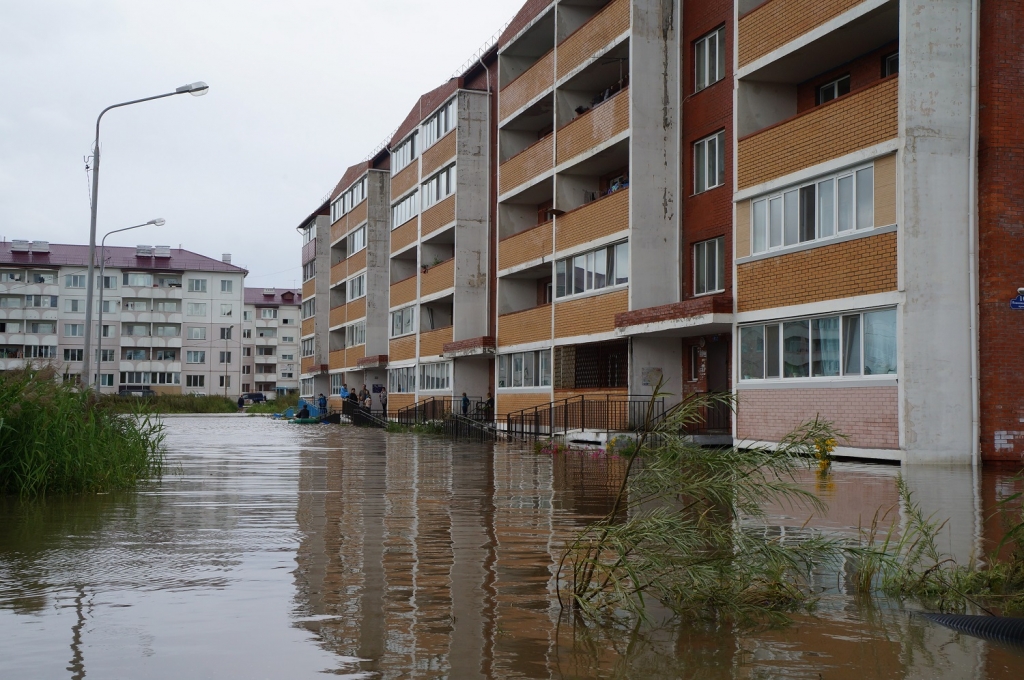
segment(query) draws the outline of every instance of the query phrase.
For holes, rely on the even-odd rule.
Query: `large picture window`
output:
[[[552,383],[551,350],[505,354],[498,357],[498,388],[517,388],[550,387]]]
[[[422,205],[424,210],[439,202],[454,193],[456,180],[456,165],[452,164],[439,172],[422,185]]]
[[[424,149],[428,148],[438,141],[454,128],[456,120],[456,99],[452,98],[423,124],[424,136]]]
[[[555,262],[556,280],[555,292],[557,298],[561,298],[628,283],[629,275],[629,246],[627,241],[584,253]]]
[[[725,184],[725,135],[723,131],[694,143],[694,193],[697,194]]]
[[[332,223],[335,222],[361,203],[366,198],[367,180],[365,177],[354,184],[331,204],[331,217]]]
[[[345,347],[349,348],[365,344],[366,340],[366,320],[347,326],[343,329],[345,336]]]
[[[348,235],[348,255],[350,256],[365,249],[366,245],[366,227],[363,226]]]
[[[840,314],[740,327],[740,380],[810,378],[831,378],[853,376],[894,375],[897,370],[897,319],[896,308],[850,314]]]
[[[392,207],[393,212],[392,229],[396,229],[415,217],[419,211],[419,196],[418,191],[415,191]]]
[[[391,313],[391,331],[390,336],[393,338],[411,334],[414,332],[415,307],[411,306],[403,309],[397,310]]]
[[[700,91],[724,78],[726,69],[725,28],[722,27],[698,40],[695,44],[695,91]]]
[[[817,179],[804,185],[787,188],[778,193],[751,201],[752,251],[756,254],[812,241],[832,238],[845,233],[874,226],[874,179],[873,165],[845,171],[835,175]]]
[[[435,363],[424,364],[420,366],[420,389],[423,391],[442,391],[451,389],[451,363],[447,362]]]
[[[389,370],[389,384],[388,391],[391,393],[410,393],[416,391],[416,367],[410,367],[398,368]]]
[[[694,244],[694,291],[696,295],[720,292],[725,291],[725,240],[723,236]]]

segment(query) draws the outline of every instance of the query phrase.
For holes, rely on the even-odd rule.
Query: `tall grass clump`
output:
[[[700,420],[705,409],[724,400],[733,406],[731,398],[705,395],[684,402],[662,419],[654,418],[654,400],[635,446],[624,450],[627,468],[610,513],[579,533],[568,545],[559,566],[559,602],[581,619],[607,623],[645,619],[653,602],[683,619],[741,623],[784,622],[788,613],[813,604],[811,573],[816,566],[837,561],[843,547],[838,542],[809,532],[801,538],[787,537],[767,525],[765,507],[772,503],[811,513],[826,511],[820,500],[798,486],[795,474],[818,464],[819,450],[841,437],[828,423],[814,420],[787,436],[776,449],[704,448],[680,433]]]
[[[101,398],[99,404],[101,409],[114,413],[131,414],[142,412],[161,414],[215,414],[238,413],[237,401],[226,397],[216,396],[172,395],[158,395],[146,397],[108,395]]]
[[[53,368],[0,372],[0,495],[39,496],[132,489],[141,481],[161,474],[163,465],[163,427],[144,412],[122,415],[99,408],[92,395],[71,385],[58,382]]]
[[[296,393],[291,394],[279,395],[275,399],[256,404],[252,404],[246,408],[246,412],[250,414],[266,414],[270,415],[285,412],[289,407],[298,410],[299,395]]]

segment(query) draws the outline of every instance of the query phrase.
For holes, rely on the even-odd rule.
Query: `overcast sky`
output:
[[[98,237],[107,231],[163,216],[168,224],[110,237],[109,245],[172,245],[218,258],[224,252],[250,271],[247,286],[295,286],[300,275],[300,240],[294,229],[333,188],[347,167],[362,160],[399,125],[421,94],[443,83],[520,8],[520,0],[0,0],[0,238],[88,243],[89,192],[83,157],[90,154],[96,117],[107,105],[170,91],[183,84],[203,79],[212,86],[207,97],[180,96],[112,111],[103,120]]]

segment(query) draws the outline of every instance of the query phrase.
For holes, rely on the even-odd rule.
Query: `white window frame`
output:
[[[393,151],[391,156],[392,164],[392,176],[396,175],[418,158],[417,139],[418,131],[414,131],[413,133],[397,146]]]
[[[846,74],[829,82],[821,85],[815,88],[815,101],[816,105],[821,105],[827,103],[847,94],[850,92],[850,84],[851,78],[850,74]],[[847,92],[840,94],[840,85],[846,80]],[[831,96],[827,99],[823,99],[827,88],[832,88]]]
[[[87,278],[86,275],[69,275],[71,274],[65,276],[65,288],[72,289],[84,289],[86,286],[86,282]]]
[[[694,295],[699,296],[720,293],[725,291],[726,272],[725,237],[723,236],[693,244],[693,275]],[[711,271],[714,271],[714,281],[711,281]],[[709,286],[709,282],[715,285]]]
[[[393,338],[405,337],[414,334],[416,331],[415,323],[416,317],[416,306],[414,305],[392,311],[390,315],[389,336]],[[399,322],[401,327],[401,332],[396,333],[396,318]]]
[[[233,317],[233,305],[229,303],[222,303],[220,306],[220,317]]]
[[[456,163],[447,166],[428,179],[421,187],[422,197],[422,209],[426,210],[454,194],[456,189]]]
[[[497,388],[502,391],[509,390],[524,390],[535,391],[539,388],[550,388],[553,382],[552,357],[550,349],[502,354],[497,357]]]
[[[364,225],[350,233],[347,237],[348,257],[350,257],[366,248],[366,226]]]
[[[199,303],[189,302],[186,309],[186,316],[195,317],[207,317],[207,303]]]
[[[363,320],[347,326],[343,327],[345,347],[350,348],[366,344],[366,322]]]
[[[348,301],[351,302],[362,298],[366,296],[366,274],[364,273],[347,280],[345,283]]]
[[[392,394],[407,394],[416,392],[416,385],[417,371],[416,366],[409,366],[407,367],[395,368],[388,370],[388,391]]]
[[[422,151],[426,151],[455,128],[457,122],[456,97],[450,99],[423,123],[422,127],[424,134],[424,142]]]
[[[193,293],[207,293],[207,279],[196,279],[190,278],[188,281],[188,292]]]
[[[191,364],[198,365],[206,363],[206,352],[203,350],[190,350],[186,352],[186,364]]]
[[[451,391],[452,366],[451,362],[435,362],[420,365],[419,380],[419,390],[423,392]]]
[[[695,79],[695,92],[698,92],[724,79],[726,70],[725,27],[723,26],[695,41],[694,57]]]
[[[595,293],[597,291],[618,289],[627,286],[629,281],[629,240],[610,244],[601,248],[581,252],[567,258],[560,259],[554,263],[555,297],[559,300]],[[575,268],[582,263],[583,279],[583,287],[577,291],[575,283]],[[620,276],[619,270],[624,263],[626,270],[625,277]],[[601,263],[602,258],[604,263],[602,272]],[[604,277],[601,284],[600,276]]]
[[[410,194],[392,205],[392,230],[397,229],[413,219],[415,219],[419,213],[419,191],[418,188]]]
[[[229,279],[223,279],[220,281],[221,287],[221,293],[233,293],[233,281]]]
[[[693,148],[693,160],[694,194],[699,194],[724,185],[726,181],[725,172],[726,157],[725,140],[725,131],[721,130],[694,143]]]

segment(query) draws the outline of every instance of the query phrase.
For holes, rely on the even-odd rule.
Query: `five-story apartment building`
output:
[[[299,370],[301,294],[298,290],[267,288],[245,288],[242,335],[242,364],[241,393],[258,392],[268,396],[298,392],[300,375]]]

